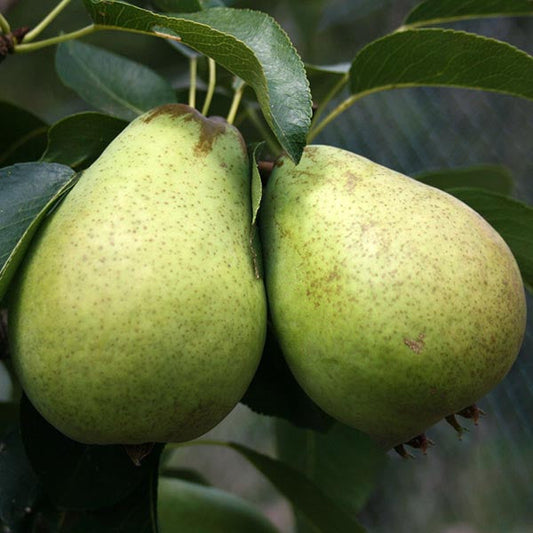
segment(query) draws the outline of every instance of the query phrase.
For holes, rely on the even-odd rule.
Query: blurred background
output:
[[[478,404],[487,414],[459,440],[453,429],[443,422],[427,433],[437,444],[425,455],[416,452],[416,460],[403,460],[392,452],[374,491],[359,517],[370,533],[533,533],[533,323],[531,318],[524,346],[516,364],[502,384]],[[515,197],[533,204],[533,103],[508,96],[462,90],[438,89],[404,89],[367,96],[329,126],[316,141],[346,148],[410,176],[424,171],[484,164],[500,164],[509,169],[515,180]],[[251,7],[271,13],[290,35],[305,62],[318,65],[349,62],[364,44],[397,28],[417,1],[411,0],[244,0],[231,3],[236,7]],[[62,86],[53,69],[54,49],[9,58],[0,65],[0,98],[28,109],[49,123],[86,107],[72,92]],[[290,507],[250,465],[230,450],[192,447],[174,454],[175,464],[197,468],[212,484],[239,494],[258,505],[283,532],[289,533],[295,529]],[[187,81],[187,61],[161,40],[135,35],[103,32],[87,40],[148,65],[179,86]],[[232,414],[206,437],[241,442],[269,454],[276,454],[276,421],[250,412],[240,404]],[[454,23],[452,27],[503,40],[533,54],[533,18],[503,18]],[[35,24],[56,3],[48,0],[1,0],[0,5],[13,27]],[[75,1],[47,32],[48,36],[81,27],[87,20],[81,1]],[[5,376],[0,373],[0,391],[9,391]]]

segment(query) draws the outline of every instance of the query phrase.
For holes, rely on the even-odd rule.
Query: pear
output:
[[[517,356],[524,334],[526,314],[524,288],[516,261],[503,239],[482,217],[454,197],[352,153],[333,147],[315,145],[307,147],[297,167],[285,156],[277,162],[267,185],[261,215],[261,231],[265,262],[265,278],[273,325],[290,368],[306,393],[327,413],[344,423],[366,432],[387,449],[410,440],[438,421],[474,403],[502,380]]]
[[[251,213],[249,166],[246,148],[239,132],[220,118],[206,118],[187,105],[173,104],[157,108],[135,119],[83,174],[68,196],[42,226],[21,267],[10,299],[9,330],[13,362],[22,386],[32,403],[51,424],[74,440],[91,444],[162,442],[190,440],[208,431],[228,414],[243,395],[256,370],[264,342],[266,325],[266,302],[262,280],[256,278],[250,241]]]

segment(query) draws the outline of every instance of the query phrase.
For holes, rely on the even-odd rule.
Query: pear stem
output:
[[[188,99],[190,107],[195,108],[196,104],[196,94],[197,72],[197,56],[192,56],[189,63],[190,69],[190,76],[189,97]]]
[[[233,124],[242,98],[245,86],[245,82],[241,82],[235,91],[229,112],[226,119],[229,124]]]
[[[208,58],[209,74],[209,79],[207,91],[204,103],[202,110],[202,115],[206,116],[207,114],[212,100],[216,85],[216,62],[212,58]]]
[[[72,0],[61,0],[57,6],[36,26],[31,31],[27,33],[24,39],[24,42],[30,42],[36,38],[60,13],[70,2]]]
[[[6,18],[0,12],[0,32],[7,35],[11,33],[11,29],[9,24]]]
[[[51,38],[27,44],[23,43],[15,46],[15,53],[26,53],[31,52],[50,46],[65,42],[69,40],[76,39],[106,28],[92,24],[78,30]]]

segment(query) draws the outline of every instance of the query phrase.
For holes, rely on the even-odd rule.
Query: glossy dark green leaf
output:
[[[86,112],[73,115],[63,119],[52,125],[48,132],[48,144],[45,152],[42,157],[42,161],[60,163],[78,170],[88,167],[102,152],[107,146],[124,128],[128,123],[123,120],[103,114],[94,112]]]
[[[10,528],[6,531],[24,531],[33,507],[37,500],[41,497],[42,491],[38,478],[32,469],[25,454],[25,453],[17,426],[4,435],[0,435],[0,524]]]
[[[491,17],[533,15],[533,3],[529,0],[465,0],[461,1],[453,0],[425,0],[419,4],[410,12],[405,21],[405,25],[424,25],[437,24],[459,20],[484,17]]]
[[[144,112],[163,104],[176,102],[175,93],[168,82],[148,67],[98,47],[77,41],[69,41],[58,46],[56,54],[56,70],[63,83],[74,91],[85,101],[93,106],[98,110],[128,121],[133,119]]]
[[[254,89],[264,115],[270,127],[283,147],[294,160],[299,160],[305,143],[311,115],[311,98],[304,66],[286,34],[272,17],[262,12],[227,8],[213,8],[196,13],[170,16],[160,15],[119,1],[83,0],[94,22],[100,26],[111,26],[180,39],[182,43],[212,58],[218,63],[243,80]]]
[[[469,33],[451,30],[437,29],[420,29],[403,31],[388,35],[364,47],[357,55],[352,64],[350,72],[350,87],[352,93],[357,94],[379,90],[418,86],[441,86],[485,90],[509,94],[533,100],[533,57],[504,42]]]
[[[75,174],[71,168],[53,163],[21,163],[0,169],[0,299],[1,301],[13,276],[38,226],[52,205],[72,186]]]
[[[437,188],[445,190],[458,187],[472,187],[484,189],[503,194],[510,194],[513,189],[513,178],[508,169],[495,165],[479,165],[479,166],[460,168],[441,169],[422,173],[415,176],[417,180]]]
[[[0,124],[5,125],[0,130],[0,167],[10,165],[17,162],[38,160],[46,147],[46,132],[48,127],[45,122],[28,111],[10,103],[0,101]]]
[[[115,505],[127,498],[152,471],[157,468],[160,446],[155,446],[149,455],[143,459],[140,466],[135,465],[126,452],[123,446],[116,445],[102,446],[81,444],[68,438],[52,426],[37,412],[28,399],[24,395],[21,405],[21,430],[26,452],[32,466],[53,502],[60,507],[69,509],[92,510]]]
[[[257,413],[269,416],[275,416],[287,420],[300,427],[321,431],[325,431],[333,425],[333,419],[318,407],[305,393],[299,385],[288,367],[275,336],[269,326],[263,353],[259,367],[241,402]]]
[[[503,195],[479,189],[469,188],[455,188],[448,191],[471,207],[487,220],[500,234],[508,244],[518,263],[526,287],[533,292],[533,207]]]
[[[274,533],[279,532],[266,517],[255,507],[245,500],[232,494],[213,487],[208,487],[180,479],[161,477],[159,481],[158,494],[158,510],[160,533]]]
[[[273,484],[280,493],[289,500],[292,505],[297,509],[316,530],[322,533],[361,533],[365,531],[353,515],[348,513],[333,499],[328,496],[310,480],[299,471],[283,462],[257,452],[240,444],[228,443],[228,446],[237,451],[242,455]]]
[[[387,457],[383,449],[377,446],[367,435],[337,422],[327,433],[320,433],[295,427],[280,419],[276,425],[276,436],[279,459],[296,468],[310,479],[326,494],[343,507],[345,511],[354,515],[360,511],[374,490],[379,477],[383,471]]]

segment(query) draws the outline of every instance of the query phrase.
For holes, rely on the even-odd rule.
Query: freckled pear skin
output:
[[[261,216],[261,232],[265,261],[265,277],[273,323],[290,368],[305,391],[324,410],[341,421],[368,433],[387,448],[406,442],[446,416],[474,403],[502,380],[517,356],[524,335],[526,312],[524,291],[519,269],[507,245],[495,230],[470,208],[448,194],[418,182],[338,147],[308,146],[298,167],[283,157],[275,167],[267,185]]]
[[[23,387],[33,404],[49,422],[74,440],[97,444],[184,441],[200,436],[223,419],[242,397],[258,365],[265,337],[266,303],[262,280],[256,279],[250,246],[251,205],[248,160],[243,140],[237,130],[221,119],[207,119],[186,105],[176,104],[160,107],[136,119],[112,142],[96,162],[84,172],[78,183],[41,229],[18,275],[9,316],[13,362]]]

